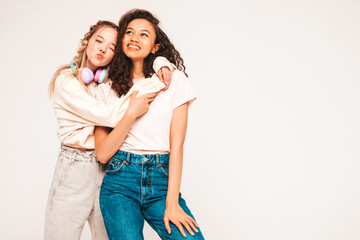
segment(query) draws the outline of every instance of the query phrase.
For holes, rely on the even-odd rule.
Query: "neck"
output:
[[[87,67],[88,68],[94,72],[95,71],[97,67],[90,62],[88,58],[85,62],[84,66],[82,67]]]
[[[142,60],[140,61],[133,61],[132,78],[135,79],[146,77],[145,76],[143,72],[143,62]]]

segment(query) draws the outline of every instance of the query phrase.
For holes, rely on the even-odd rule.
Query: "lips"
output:
[[[138,46],[133,44],[128,44],[127,47],[138,50],[142,49]]]
[[[100,58],[100,60],[104,58],[104,55],[101,53],[100,53],[96,55],[99,60]]]

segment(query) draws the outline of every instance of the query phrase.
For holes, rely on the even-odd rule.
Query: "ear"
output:
[[[160,46],[160,44],[155,44],[151,52],[153,54],[155,54],[158,50]]]

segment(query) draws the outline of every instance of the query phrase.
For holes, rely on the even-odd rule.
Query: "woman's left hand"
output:
[[[161,81],[165,84],[165,88],[162,90],[164,90],[168,89],[171,81],[172,75],[172,71],[167,67],[162,67],[157,73],[158,78],[159,76],[160,81]]]
[[[169,234],[171,234],[170,221],[175,225],[176,225],[179,230],[184,237],[186,237],[186,234],[183,228],[183,225],[191,235],[195,235],[192,229],[196,232],[198,232],[198,228],[197,230],[198,225],[194,219],[184,212],[180,205],[178,204],[173,204],[175,205],[167,206],[166,208],[164,218],[165,227],[167,230]]]

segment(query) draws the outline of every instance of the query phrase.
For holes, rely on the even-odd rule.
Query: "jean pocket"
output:
[[[62,153],[60,153],[57,166],[56,167],[54,179],[57,179],[54,181],[57,181],[57,186],[64,184],[69,176],[74,165],[76,154],[70,155]]]
[[[115,173],[119,172],[123,168],[125,164],[124,162],[120,160],[119,162],[119,160],[111,159],[111,160],[107,169],[106,173],[109,174]]]
[[[166,176],[166,177],[170,174],[167,172],[169,172],[168,168],[168,164],[166,163],[161,163],[163,164],[158,164],[157,166],[162,174]]]

